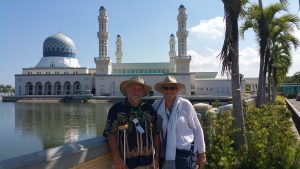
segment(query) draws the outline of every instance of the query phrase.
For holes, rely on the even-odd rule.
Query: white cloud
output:
[[[221,48],[219,43],[223,42],[225,28],[225,24],[222,17],[217,17],[207,20],[201,20],[199,25],[194,26],[189,30],[191,33],[191,38],[196,36],[196,39],[192,39],[193,44],[189,46],[196,44],[198,45],[191,50],[187,53],[192,56],[192,60],[190,64],[191,72],[206,72],[213,71],[220,72],[222,67],[220,60],[216,57],[219,53]],[[260,59],[258,53],[257,43],[250,43],[246,41],[241,42],[246,44],[244,45],[240,45],[239,62],[240,73],[244,74],[245,77],[259,77],[259,69]],[[295,52],[293,48],[292,57],[293,61],[288,73],[288,76],[292,76],[296,72],[300,71],[300,48],[299,46]],[[300,40],[300,30],[295,29],[293,35]],[[196,41],[200,39],[202,41]],[[242,48],[241,46],[247,46]]]
[[[211,53],[205,56],[198,53],[194,51],[188,51],[188,54],[192,56],[192,59],[190,65],[191,72],[209,72],[213,71],[218,72],[220,73],[221,69],[221,63],[219,57],[217,57],[220,52],[210,48],[211,52]],[[245,77],[258,77],[259,67],[259,59],[258,52],[254,49],[250,47],[241,50],[240,53],[239,63],[240,67],[240,73],[244,74]]]
[[[216,39],[224,36],[225,28],[225,23],[223,17],[215,17],[215,18],[208,20],[201,20],[199,24],[190,28],[190,32],[193,34],[196,34],[196,36],[201,38],[206,37],[210,38],[211,39]]]
[[[214,49],[207,47],[205,48],[210,52],[214,52]]]
[[[288,72],[288,76],[290,76],[295,75],[293,74],[300,71],[300,65],[299,67],[300,63],[300,50],[298,49],[297,51],[293,51],[292,54],[292,64]],[[298,39],[300,39],[299,37]]]
[[[240,66],[240,73],[241,73],[246,77],[258,77],[259,75],[259,69],[260,59],[258,55],[258,51],[257,50],[250,47],[246,47],[245,49],[240,50],[239,64]]]
[[[295,26],[293,34],[296,38],[300,40],[300,30],[298,30]]]
[[[218,71],[219,69],[219,61],[217,57],[216,59],[217,54],[214,52],[213,52],[208,56],[204,56],[194,51],[188,51],[187,53],[192,56],[191,62],[190,65],[191,72],[207,72]]]
[[[300,52],[299,48],[300,48],[299,46],[296,51],[293,48],[292,51],[292,64],[289,70],[287,75],[290,76],[291,76],[295,73],[300,71],[300,65],[299,67],[300,61],[299,63],[300,59]],[[298,30],[295,26],[293,34],[300,42],[300,30]]]

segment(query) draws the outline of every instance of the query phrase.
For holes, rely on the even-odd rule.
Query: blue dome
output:
[[[76,49],[75,44],[72,39],[61,33],[57,33],[47,38],[46,39],[43,44],[43,57],[75,57],[76,55]]]

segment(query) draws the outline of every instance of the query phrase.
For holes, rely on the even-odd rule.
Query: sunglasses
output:
[[[166,86],[162,88],[164,89],[162,90],[173,90],[171,91],[178,89],[176,87],[172,86],[170,87]]]

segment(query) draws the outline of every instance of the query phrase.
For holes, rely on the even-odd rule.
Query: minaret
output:
[[[99,30],[97,33],[97,34],[99,41],[99,57],[94,58],[94,60],[96,64],[96,74],[104,75],[105,74],[111,74],[112,70],[112,63],[110,57],[108,57],[108,39],[107,24],[108,18],[106,14],[106,10],[102,5],[99,10],[98,23],[99,21]]]
[[[169,57],[170,57],[171,70],[169,72],[175,73],[173,72],[175,72],[176,56],[176,49],[175,51],[176,40],[174,34],[171,34],[170,37],[169,45],[170,45]]]
[[[115,51],[116,59],[116,63],[122,63],[122,58],[123,54],[122,49],[122,43],[121,36],[119,35],[117,35],[116,46],[116,53]]]
[[[179,10],[178,8],[179,13],[177,17],[178,25],[177,37],[178,41],[178,56],[176,59],[176,72],[179,73],[189,73],[189,64],[191,60],[191,56],[187,56],[187,42],[188,30],[187,32],[186,27],[187,15],[185,14],[186,8],[182,5],[180,5]]]
[[[108,43],[108,39],[107,24],[108,18],[106,14],[106,10],[102,5],[99,10],[98,23],[99,21],[99,32],[97,34],[99,41],[99,58],[108,57],[107,54]]]

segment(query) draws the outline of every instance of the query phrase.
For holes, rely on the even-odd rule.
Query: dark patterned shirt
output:
[[[126,101],[114,104],[110,109],[108,115],[106,125],[103,134],[104,137],[108,137],[109,134],[116,136],[118,144],[119,149],[121,153],[120,155],[123,156],[124,144],[124,132],[125,134],[126,162],[128,168],[135,168],[139,166],[143,166],[150,165],[152,161],[152,156],[153,150],[152,148],[154,135],[159,134],[159,131],[156,126],[156,120],[157,116],[155,111],[151,105],[147,103],[141,103],[137,108],[133,108],[126,99]],[[140,133],[138,130],[140,127],[142,128]]]

